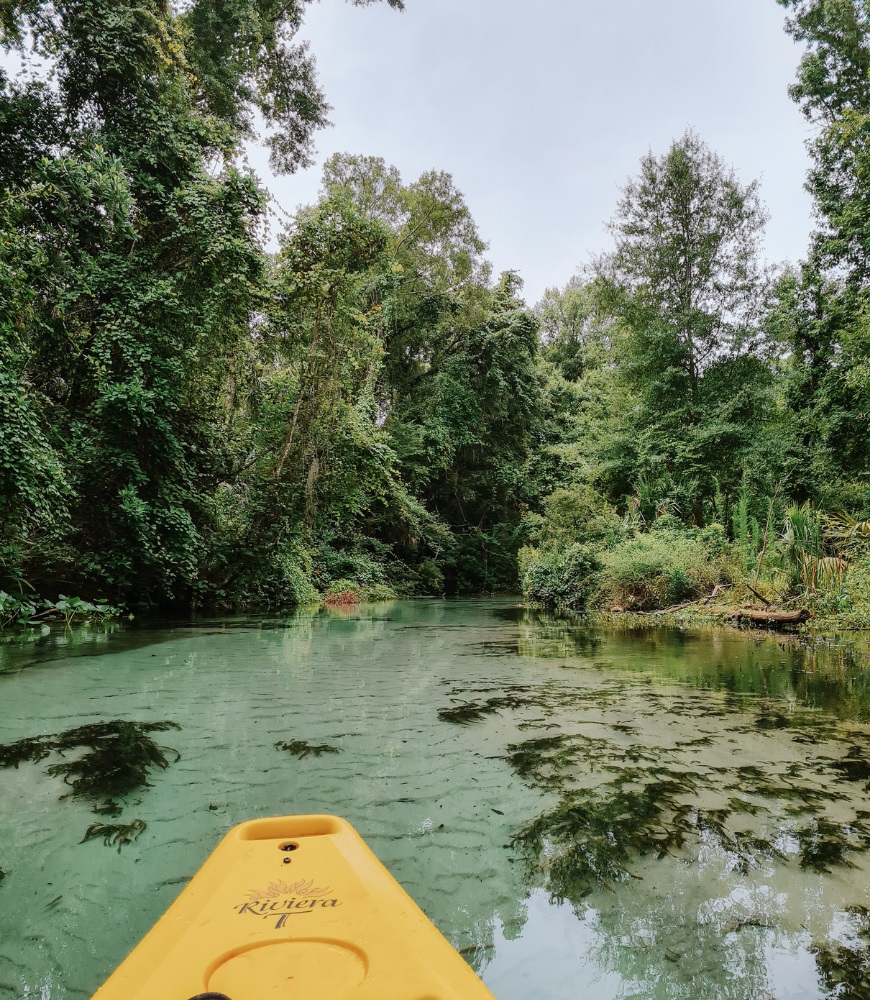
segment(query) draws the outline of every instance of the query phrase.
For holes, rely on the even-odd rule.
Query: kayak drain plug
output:
[[[202,993],[190,998],[190,1000],[232,1000],[223,993],[211,992]]]

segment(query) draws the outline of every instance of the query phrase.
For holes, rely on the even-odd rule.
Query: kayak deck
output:
[[[297,816],[255,820],[232,828],[171,907],[95,995],[93,1000],[190,1000],[203,994],[222,995],[229,1000],[456,1000],[494,1000],[489,991],[379,861],[348,822],[333,816]]]

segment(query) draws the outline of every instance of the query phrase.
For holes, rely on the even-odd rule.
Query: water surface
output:
[[[70,795],[61,775],[45,774],[58,755],[0,772],[0,947],[0,998],[70,1000],[88,997],[169,904],[227,829],[245,819],[282,813],[327,812],[345,815],[501,1000],[595,998],[776,998],[869,997],[870,683],[866,655],[850,641],[808,644],[721,631],[607,630],[518,609],[506,601],[415,601],[266,620],[235,619],[62,634],[0,647],[0,742],[6,743],[110,720],[176,723],[180,729],[151,733],[165,747],[169,767],[150,771],[150,786],[117,800],[120,817],[94,816],[95,800]],[[146,823],[144,833],[119,851],[83,836],[92,823]]]

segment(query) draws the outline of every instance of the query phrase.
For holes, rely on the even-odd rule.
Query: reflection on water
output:
[[[238,619],[112,627],[0,645],[0,743],[19,747],[1,757],[0,802],[0,998],[86,998],[167,906],[226,830],[241,820],[277,813],[325,811],[345,815],[502,1000],[595,998],[865,998],[870,996],[870,692],[866,650],[853,640],[808,643],[721,631],[609,630],[516,608],[505,601],[418,601],[265,620]],[[101,782],[118,756],[117,740],[171,724],[174,756],[152,768],[148,742],[131,743],[126,758],[143,778],[101,794],[67,795],[83,774]],[[97,835],[80,844],[83,831],[108,823],[93,814],[108,798],[138,834],[111,851]],[[72,733],[81,740],[58,766],[39,752]]]

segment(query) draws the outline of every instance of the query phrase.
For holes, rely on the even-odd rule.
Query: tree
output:
[[[813,161],[807,183],[815,201],[818,228],[813,237],[809,257],[798,276],[789,280],[781,291],[779,316],[792,361],[789,398],[808,458],[803,496],[815,489],[831,504],[870,509],[870,323],[870,187],[866,181],[870,170],[870,10],[860,0],[778,0],[791,14],[787,27],[792,36],[808,45],[791,93],[816,131],[808,146]]]
[[[617,297],[632,328],[638,370],[657,376],[670,371],[668,379],[695,400],[704,371],[725,357],[749,353],[756,346],[763,303],[763,283],[758,260],[761,235],[767,216],[758,198],[758,182],[742,185],[734,173],[693,132],[687,132],[662,158],[650,153],[642,159],[640,175],[627,181],[610,229],[616,241],[615,251],[599,260],[600,273]]]
[[[611,226],[616,248],[596,263],[598,293],[623,330],[616,341],[619,374],[634,395],[633,412],[626,413],[621,435],[611,445],[632,466],[631,475],[655,478],[667,493],[672,484],[681,484],[683,513],[703,524],[705,499],[712,496],[719,478],[733,485],[740,479],[741,452],[750,444],[754,419],[768,403],[769,370],[764,361],[763,322],[767,282],[759,261],[759,244],[766,217],[755,182],[745,185],[694,133],[688,132],[663,156],[645,155],[639,176],[628,180]]]
[[[572,278],[563,289],[548,288],[534,310],[540,324],[543,356],[557,366],[564,377],[572,381],[578,379],[590,368],[599,364],[612,346],[612,320],[602,308],[602,297],[598,288],[579,275]]]
[[[355,209],[391,228],[397,282],[384,301],[383,366],[377,388],[378,403],[403,481],[432,515],[450,527],[454,543],[449,556],[439,552],[447,564],[448,585],[456,589],[488,589],[511,586],[515,582],[520,506],[525,497],[524,470],[539,390],[535,366],[537,325],[518,298],[520,286],[516,275],[506,274],[495,288],[491,287],[489,266],[483,257],[485,249],[469,209],[449,174],[432,170],[406,185],[397,170],[378,158],[335,156],[324,168],[324,194],[349,198]],[[400,534],[383,522],[377,528],[411,564],[431,555],[413,533]]]
[[[384,224],[392,232],[394,262],[400,279],[390,300],[390,322],[385,328],[385,353],[383,375],[379,387],[381,407],[388,411],[396,399],[414,393],[416,387],[440,369],[444,361],[457,349],[461,330],[480,316],[490,279],[490,267],[483,256],[486,249],[467,204],[448,173],[428,170],[412,183],[404,183],[398,170],[379,158],[337,154],[324,166],[323,191],[326,196],[347,198],[357,211]]]
[[[0,156],[0,284],[10,307],[2,322],[0,401],[1,555],[9,576],[64,587],[100,586],[125,599],[189,598],[199,588],[207,537],[215,530],[215,494],[227,471],[228,455],[219,429],[227,371],[245,350],[266,267],[260,236],[266,198],[252,174],[238,163],[242,140],[252,135],[255,112],[270,126],[273,160],[283,170],[305,162],[313,130],[325,121],[325,105],[305,49],[292,43],[306,3],[269,0],[179,3],[90,0],[33,0],[1,7],[0,43],[36,55],[26,63],[31,78],[12,83],[0,75],[0,118],[5,144]]]

